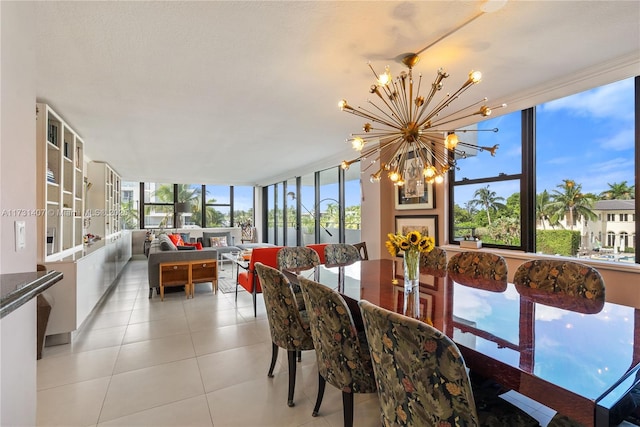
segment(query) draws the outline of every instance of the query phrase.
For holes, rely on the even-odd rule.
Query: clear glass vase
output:
[[[416,248],[405,251],[404,256],[404,314],[409,317],[420,319],[419,278],[419,268],[420,254],[419,250]]]

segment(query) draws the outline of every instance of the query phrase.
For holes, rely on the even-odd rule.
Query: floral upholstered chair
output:
[[[316,402],[313,412],[313,416],[317,416],[322,400],[326,381],[327,382],[342,391],[344,427],[349,427],[353,425],[353,393],[372,393],[376,391],[376,385],[366,336],[363,330],[358,331],[353,317],[346,302],[340,294],[319,283],[300,277],[300,283],[309,316],[312,336],[316,350],[317,364],[319,372],[319,388]]]
[[[436,329],[420,321],[381,308],[362,299],[359,303],[362,313],[375,373],[381,410],[382,426],[502,426],[506,427],[525,426],[539,426],[538,422],[523,411],[498,397],[484,401],[481,396],[475,396],[461,353],[455,344],[446,336]]]
[[[352,263],[356,261],[360,261],[361,259],[360,253],[356,247],[350,244],[335,243],[337,244],[328,244],[325,248],[325,264],[330,265],[339,265]]]
[[[521,297],[532,302],[586,314],[597,313],[603,309],[605,300],[605,286],[603,278],[598,271],[594,268],[578,262],[566,260],[538,259],[527,261],[519,266],[514,275],[514,282]],[[553,417],[547,426],[554,427],[574,427],[582,425],[568,417],[558,413]]]
[[[298,272],[303,270],[307,270],[320,265],[320,259],[318,253],[313,249],[309,247],[299,246],[292,246],[290,247],[283,247],[277,255],[278,268],[281,270],[288,270]]]
[[[324,252],[325,247],[329,244],[327,243],[322,243],[318,244],[309,244],[305,246],[314,249],[318,254],[320,261],[321,265],[325,263]]]
[[[598,271],[594,268],[578,262],[565,260],[537,259],[525,262],[518,267],[514,275],[514,282],[519,292],[530,296],[538,302],[563,308],[559,303],[564,302],[577,301],[576,310],[581,301],[591,307],[598,307],[602,309],[605,299],[605,286],[603,278]]]
[[[314,349],[313,341],[311,335],[308,318],[298,308],[289,282],[282,272],[276,269],[256,262],[255,267],[260,280],[272,339],[272,358],[268,376],[273,378],[273,372],[277,359],[279,348],[286,349],[288,356],[288,362],[289,378],[287,403],[290,407],[294,406],[294,396],[296,372],[296,356],[301,351]]]
[[[352,245],[359,251],[360,257],[363,260],[369,260],[368,253],[366,242],[359,242]]]
[[[449,260],[447,266],[448,275],[455,281],[466,286],[488,290],[496,292],[504,292],[507,288],[507,275],[508,271],[507,264],[504,258],[495,254],[487,252],[471,251],[456,253]]]
[[[429,252],[421,254],[420,259],[420,273],[425,274],[432,275],[436,277],[442,277],[446,275],[447,271],[447,255],[445,250],[439,247],[435,247]]]

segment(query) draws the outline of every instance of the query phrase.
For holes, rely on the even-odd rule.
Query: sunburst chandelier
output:
[[[488,117],[494,109],[506,106],[490,107],[486,105],[487,97],[450,113],[449,108],[465,91],[481,81],[481,72],[471,71],[466,81],[455,93],[447,93],[437,102],[435,97],[443,87],[443,80],[450,75],[440,68],[426,97],[420,95],[422,75],[414,82],[412,69],[419,60],[418,54],[408,54],[402,61],[408,68],[408,72],[404,71],[394,80],[387,65],[384,73],[378,75],[370,64],[368,64],[377,81],[371,86],[370,93],[377,95],[379,104],[368,99],[369,108],[353,107],[344,99],[339,103],[340,109],[368,120],[363,126],[363,133],[351,134],[350,140],[353,148],[360,153],[356,159],[342,162],[342,169],[348,169],[353,162],[372,157],[372,165],[377,165],[377,171],[371,175],[371,182],[378,182],[385,173],[396,186],[404,186],[406,176],[419,169],[428,183],[441,183],[448,171],[456,166],[456,159],[466,157],[470,150],[488,151],[493,157],[499,146],[485,147],[460,141],[454,129],[446,129],[451,123],[474,116]],[[495,128],[486,131],[498,132]]]

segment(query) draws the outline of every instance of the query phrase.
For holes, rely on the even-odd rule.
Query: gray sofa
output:
[[[166,246],[166,235],[157,238],[152,241],[149,251],[148,262],[149,299],[153,294],[153,289],[156,288],[156,294],[159,295],[159,265],[166,262],[185,261],[193,261],[209,259],[217,259],[218,255],[216,248],[204,248],[201,250],[178,250],[173,244]]]
[[[233,251],[241,251],[247,249],[252,249],[257,247],[274,246],[266,243],[249,243],[236,245],[216,247],[210,247],[210,237],[228,237],[228,241],[232,240],[229,232],[219,233],[210,233],[204,232],[202,238],[197,239],[203,246],[203,250],[179,250],[169,239],[166,235],[161,235],[152,241],[149,249],[148,262],[149,299],[153,294],[153,289],[156,288],[156,294],[159,294],[159,265],[166,262],[185,261],[191,261],[209,259],[215,259],[221,262],[221,254]],[[205,246],[205,241],[209,244]]]

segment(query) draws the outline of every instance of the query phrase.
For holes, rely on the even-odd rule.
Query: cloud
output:
[[[622,129],[608,138],[599,141],[599,145],[604,149],[609,149],[615,151],[619,151],[630,150],[634,148],[634,131],[632,127]]]
[[[544,112],[554,112],[564,110],[573,115],[590,117],[597,119],[633,120],[633,103],[634,83],[632,78],[624,80],[549,102],[538,107]]]

